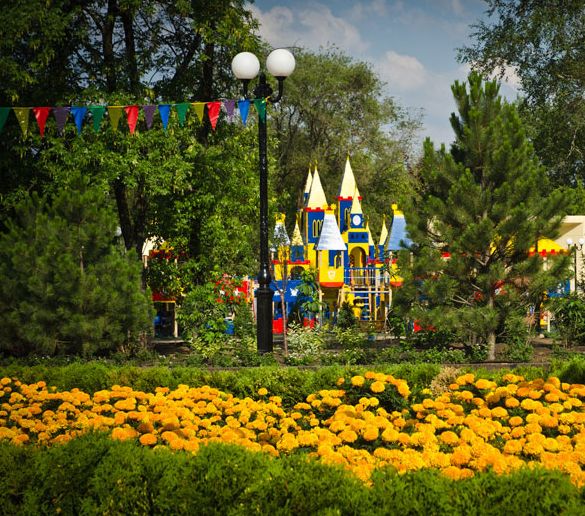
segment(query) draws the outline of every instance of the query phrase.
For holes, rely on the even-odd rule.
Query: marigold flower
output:
[[[375,441],[379,436],[379,431],[377,427],[370,425],[368,425],[363,429],[362,433],[362,437],[367,441]]]
[[[380,381],[376,381],[372,383],[370,387],[371,391],[375,393],[380,393],[384,391],[385,389],[385,384]]]
[[[257,394],[260,396],[266,396],[268,394],[268,390],[265,388],[263,387],[258,389]]]
[[[362,376],[358,375],[351,377],[351,384],[356,387],[361,387],[363,386],[365,382],[365,378]]]

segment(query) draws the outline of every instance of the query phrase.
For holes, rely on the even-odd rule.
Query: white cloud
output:
[[[388,85],[390,90],[406,91],[419,88],[425,84],[428,78],[428,74],[423,65],[416,57],[400,54],[391,50],[386,52],[378,62],[377,67],[381,77]]]
[[[353,53],[363,53],[368,46],[361,36],[357,28],[345,19],[334,15],[329,7],[315,2],[309,7],[303,7],[295,10],[282,6],[276,6],[264,12],[254,5],[248,6],[260,24],[259,34],[274,47],[301,46],[314,49],[334,44]]]
[[[361,21],[373,16],[378,17],[382,17],[386,16],[388,12],[388,8],[386,0],[372,0],[369,2],[355,2],[349,12],[349,18],[354,21]]]

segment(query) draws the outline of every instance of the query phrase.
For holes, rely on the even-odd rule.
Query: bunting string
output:
[[[30,107],[0,107],[0,133],[2,132],[11,112],[15,115],[23,135],[29,134],[29,121],[31,111],[37,123],[41,139],[45,134],[46,124],[50,114],[54,115],[57,132],[61,136],[70,117],[76,126],[77,134],[81,134],[85,123],[91,119],[93,130],[98,134],[102,126],[102,121],[106,113],[113,131],[118,131],[120,121],[124,112],[130,134],[135,134],[138,122],[140,109],[144,114],[144,119],[147,131],[155,127],[155,115],[158,111],[162,128],[167,131],[171,114],[175,110],[180,128],[184,126],[189,112],[193,110],[198,119],[202,124],[206,115],[214,132],[221,114],[224,111],[228,123],[233,123],[237,120],[235,112],[237,107],[241,121],[246,126],[250,108],[252,104],[261,120],[266,120],[266,99],[244,100],[231,100],[221,101],[181,103],[114,106],[93,105],[87,106],[62,106],[50,107],[46,106]]]

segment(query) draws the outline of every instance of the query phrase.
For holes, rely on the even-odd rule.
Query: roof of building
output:
[[[294,246],[300,246],[304,245],[304,244],[300,230],[299,224],[297,219],[293,233],[291,244]]]
[[[324,219],[323,226],[315,249],[319,251],[326,250],[346,250],[346,245],[341,235],[334,213],[333,209],[326,209]]]
[[[375,245],[373,239],[369,226],[369,221],[367,221],[365,227],[368,234],[368,245],[371,246]]]
[[[277,214],[276,218],[276,222],[273,235],[273,249],[277,246],[290,246],[291,242],[286,230],[285,223],[285,214]]]
[[[310,166],[308,172],[308,173],[305,185],[304,194],[308,195],[310,192],[313,179],[313,175],[312,174]]]
[[[350,214],[363,214],[361,203],[359,199],[359,193],[356,186],[352,195],[353,196],[351,210],[350,209]]]
[[[339,197],[350,198],[353,196],[356,189],[357,188],[355,178],[351,166],[350,161],[348,155],[345,166],[345,169],[340,186],[338,195]]]
[[[397,209],[397,205],[392,205],[394,216],[390,230],[388,240],[386,246],[386,251],[398,251],[404,249],[409,249],[412,243],[407,231],[405,218],[402,212]]]
[[[310,189],[309,197],[307,201],[307,207],[312,209],[321,208],[325,205],[327,205],[326,197],[323,189],[318,171],[316,165],[315,167],[313,177]]]
[[[379,245],[385,245],[388,237],[388,232],[386,224],[386,218],[384,215],[383,220],[382,227],[379,241]]]

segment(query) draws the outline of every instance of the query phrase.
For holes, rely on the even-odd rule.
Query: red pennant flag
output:
[[[127,119],[129,128],[131,134],[134,134],[138,118],[139,109],[138,105],[131,105],[124,108],[127,115]]]
[[[50,107],[34,107],[33,110],[40,132],[42,138],[44,137],[45,127],[48,116],[51,109]]]
[[[208,116],[213,130],[215,130],[220,111],[221,106],[221,102],[216,101],[216,102],[207,102]]]

